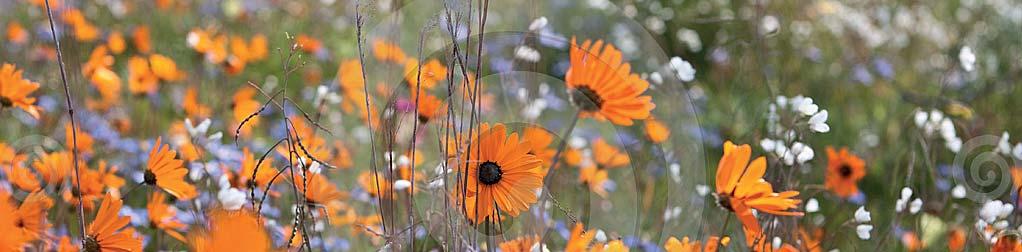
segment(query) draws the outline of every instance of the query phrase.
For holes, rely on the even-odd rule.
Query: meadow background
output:
[[[496,249],[498,243],[536,235],[553,251],[563,250],[575,223],[584,223],[602,244],[617,240],[635,251],[659,251],[671,237],[705,241],[712,236],[732,237],[725,251],[749,251],[740,223],[714,198],[715,175],[725,140],[752,146],[753,157],[766,156],[769,164],[765,178],[778,191],[799,191],[801,217],[760,216],[773,250],[790,243],[800,251],[911,251],[986,250],[1019,235],[1018,193],[1022,182],[1022,124],[1022,89],[1022,3],[1008,0],[916,1],[702,1],[680,0],[351,1],[339,0],[301,1],[176,1],[50,1],[62,54],[77,125],[94,140],[83,160],[89,170],[107,162],[127,184],[103,189],[125,197],[121,215],[130,216],[148,251],[194,249],[189,239],[174,240],[147,219],[151,188],[141,185],[149,149],[159,136],[186,161],[187,181],[200,189],[196,200],[169,200],[182,227],[170,228],[187,236],[205,228],[206,213],[241,198],[243,208],[252,208],[264,191],[271,195],[260,215],[274,247],[294,250],[361,251],[377,249],[405,251]],[[516,130],[538,125],[553,134],[550,150],[566,140],[566,155],[580,157],[548,172],[539,202],[496,228],[469,225],[444,199],[450,197],[442,167],[448,162],[446,135],[466,132],[477,122],[503,123]],[[36,174],[34,160],[69,148],[64,88],[43,0],[0,0],[0,63],[10,63],[41,87],[32,94],[41,112],[38,119],[12,106],[0,109],[0,141],[26,159],[20,162],[0,162],[0,186],[12,193],[14,206],[30,194],[11,183],[15,165]],[[630,127],[584,117],[567,137],[574,112],[564,81],[571,40],[603,40],[619,48],[631,71],[650,83],[654,118],[669,136],[651,139],[651,120],[638,120]],[[307,140],[294,154],[319,161],[290,161],[291,166],[323,175],[342,197],[305,205],[291,191],[295,180],[282,180],[251,195],[248,186],[232,180],[225,188],[220,177],[243,169],[243,149],[272,158],[271,168],[287,167],[289,151],[272,148],[291,131]],[[64,182],[40,186],[56,205],[45,214],[51,225],[28,249],[53,251],[65,236],[76,245],[81,234],[74,201],[64,192],[74,185],[71,173]],[[864,177],[854,182],[860,192],[843,198],[824,185],[829,172],[827,147],[846,148],[864,161]],[[425,123],[416,105],[416,61],[437,82],[426,94],[440,99],[444,109]],[[158,78],[151,88],[130,64],[134,57],[152,60],[154,54],[170,58],[178,78]],[[782,107],[777,98],[811,97],[811,104],[827,112],[825,133],[794,105]],[[608,152],[595,150],[596,141],[605,141],[630,160],[610,168],[598,160]],[[579,179],[587,159],[607,172],[606,181]],[[111,63],[93,55],[97,47],[114,48],[115,34],[122,36],[122,52],[108,52]],[[100,79],[82,70],[97,66],[110,70],[119,80]],[[261,58],[255,46],[235,52],[261,35],[266,39]],[[794,154],[766,146],[781,145],[804,144]],[[234,136],[240,122],[257,117],[241,135]],[[196,133],[193,126],[209,118],[208,131]],[[370,182],[377,171],[384,195]],[[871,213],[865,222],[855,212],[862,207]],[[297,223],[303,235],[289,241]],[[139,29],[147,29],[148,38],[140,38]],[[863,238],[862,225],[873,226]],[[241,194],[219,195],[232,188]],[[198,41],[215,45],[206,51]],[[474,103],[472,89],[482,90]]]

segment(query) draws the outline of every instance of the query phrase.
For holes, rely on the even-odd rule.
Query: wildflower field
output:
[[[865,1],[491,0],[0,0],[0,247],[1,251],[866,251],[1022,251],[1022,142],[1022,100],[1022,2],[1011,0]]]

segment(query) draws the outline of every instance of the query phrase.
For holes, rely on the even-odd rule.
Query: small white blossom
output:
[[[523,60],[527,62],[538,62],[541,58],[541,54],[536,50],[531,47],[525,45],[521,45],[515,49],[515,57],[519,59]]]
[[[960,185],[956,185],[951,191],[951,196],[956,199],[961,199],[966,197],[967,195],[966,194],[967,192],[964,186]]]
[[[871,221],[871,214],[869,211],[865,210],[864,206],[861,206],[855,211],[854,216],[856,222],[861,223],[866,223]]]
[[[240,209],[244,205],[247,200],[247,195],[243,192],[235,188],[225,188],[227,189],[222,189],[218,192],[217,197],[221,204],[225,209],[233,211]]]
[[[975,69],[976,56],[971,48],[965,45],[960,51],[958,56],[961,67],[966,71],[971,72]]]
[[[862,240],[868,240],[871,238],[870,233],[873,228],[873,226],[867,224],[857,225],[856,230],[857,236]]]
[[[677,78],[682,81],[687,82],[694,80],[696,71],[691,63],[679,57],[676,56],[671,58],[669,65],[671,69],[675,72]]]
[[[393,186],[395,190],[404,190],[410,187],[411,186],[411,182],[407,180],[402,180],[404,179],[400,180],[397,180],[395,181]]]
[[[776,33],[780,27],[780,22],[775,16],[769,15],[764,17],[763,18],[760,28],[760,32],[765,35],[770,34]]]
[[[822,110],[811,117],[809,120],[810,127],[813,131],[823,133],[829,132],[830,128],[826,122],[828,118],[828,114],[827,110]]]
[[[921,210],[922,204],[923,203],[921,199],[917,198],[911,202],[909,210],[910,213],[915,214],[919,212]]]
[[[805,206],[805,208],[806,212],[810,213],[814,213],[819,211],[819,204],[818,200],[814,198],[810,198],[807,202]]]
[[[539,30],[543,28],[548,24],[548,20],[545,16],[541,16],[531,22],[528,29],[531,31],[535,31]]]

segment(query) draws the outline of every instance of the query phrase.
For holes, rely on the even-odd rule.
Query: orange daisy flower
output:
[[[131,218],[117,215],[123,204],[121,199],[108,193],[105,197],[94,220],[88,225],[83,251],[142,251],[142,242],[140,238],[135,236],[135,232],[133,228],[127,227]]]
[[[115,62],[114,56],[108,54],[108,49],[105,45],[100,45],[93,49],[88,60],[82,64],[82,74],[86,77],[90,77],[94,74],[96,70],[103,69],[108,69],[112,67]]]
[[[417,88],[416,84],[421,78],[421,83],[419,83],[418,88],[425,89],[432,89],[438,82],[446,79],[448,70],[446,66],[442,64],[439,60],[431,59],[421,66],[421,71],[419,70],[420,66],[420,63],[413,59],[408,59],[405,64],[405,79],[411,89]]]
[[[556,153],[556,151],[551,145],[553,142],[554,135],[550,132],[543,128],[538,126],[529,126],[524,128],[523,139],[528,141],[531,147],[528,153],[535,155],[542,160],[544,169],[549,169],[549,166],[552,162],[553,157]]]
[[[374,176],[371,172],[367,171],[363,171],[358,175],[357,181],[362,188],[367,191],[368,194],[373,197],[380,197],[382,193],[383,198],[387,199],[391,198],[392,194],[391,192],[392,188],[392,184],[385,179],[378,176]]]
[[[147,59],[137,56],[132,56],[129,60],[128,65],[129,73],[128,84],[129,91],[133,94],[139,95],[144,94],[152,94],[156,92],[158,88],[159,78],[152,72]]]
[[[791,212],[787,210],[796,209],[801,201],[795,197],[800,193],[796,191],[786,191],[775,194],[771,184],[762,179],[767,167],[765,157],[758,157],[750,163],[751,149],[750,145],[736,145],[727,140],[724,144],[724,153],[718,165],[716,176],[716,195],[718,205],[725,209],[734,212],[742,223],[747,235],[747,239],[751,244],[755,236],[762,233],[762,229],[751,209],[755,209],[762,213],[787,216],[803,216],[802,212]]]
[[[952,252],[956,252],[963,251],[966,241],[966,234],[964,230],[959,227],[955,227],[948,233],[947,242],[948,250]]]
[[[444,114],[446,111],[446,106],[444,102],[438,98],[425,92],[419,92],[418,97],[409,97],[413,103],[418,99],[417,109],[418,119],[419,122],[424,124],[428,122],[437,116]]]
[[[88,154],[93,152],[93,142],[94,140],[91,135],[87,133],[82,131],[81,128],[78,128],[76,134],[73,136],[77,136],[77,144],[76,146],[79,152],[82,153]],[[72,146],[74,141],[71,128],[71,124],[67,123],[65,126],[65,138],[66,146]]]
[[[116,103],[120,100],[121,82],[120,77],[113,71],[107,68],[100,68],[95,71],[90,79],[92,86],[96,88],[104,102],[102,105],[108,106]]]
[[[838,197],[847,198],[853,196],[859,192],[857,182],[863,178],[866,173],[865,168],[865,163],[862,159],[855,155],[850,153],[847,148],[842,148],[838,152],[832,147],[828,146],[826,149],[828,157],[828,165],[825,183],[825,187],[829,190],[835,193]]]
[[[115,194],[115,197],[119,197],[116,189],[124,185],[125,181],[116,175],[116,167],[107,168],[106,160],[101,160],[96,170],[88,169],[82,169],[80,175],[81,186],[76,179],[71,181],[75,188],[68,188],[63,191],[63,197],[64,201],[78,206],[79,202],[72,191],[76,190],[81,193],[83,208],[90,210],[94,208],[95,204],[94,202],[104,196],[104,192],[108,189],[114,189],[109,191]]]
[[[258,220],[255,214],[243,209],[238,211],[215,210],[210,214],[207,226],[205,230],[192,231],[189,235],[189,244],[193,250],[198,252],[215,251],[270,251],[272,248],[269,235],[263,226]]]
[[[53,206],[53,200],[47,197],[43,191],[37,191],[28,195],[15,213],[15,225],[19,229],[21,237],[25,238],[29,242],[35,241],[43,237],[46,233],[50,225],[47,222],[47,210]]]
[[[570,56],[571,65],[566,74],[565,79],[572,103],[581,110],[582,115],[595,117],[600,120],[609,120],[614,124],[628,126],[633,124],[632,120],[640,120],[648,118],[651,110],[655,107],[650,96],[641,96],[648,87],[649,83],[630,71],[630,64],[622,62],[622,53],[612,45],[608,44],[604,45],[603,41],[598,40],[594,43],[588,39],[579,47],[573,37],[571,45]]]
[[[541,188],[546,173],[542,166],[542,161],[534,155],[528,153],[530,146],[527,141],[522,141],[517,133],[511,133],[509,137],[504,124],[496,124],[491,128],[486,125],[480,126],[480,132],[466,151],[471,155],[463,155],[461,162],[467,166],[466,174],[467,179],[459,182],[459,187],[466,191],[466,195],[456,195],[458,199],[462,199],[459,203],[463,204],[466,217],[473,223],[496,220],[498,211],[505,212],[513,218],[537,201],[536,191]],[[455,194],[460,194],[460,190],[456,190]]]
[[[149,61],[152,72],[160,79],[167,81],[175,81],[180,80],[186,77],[186,73],[178,69],[176,64],[171,58],[161,55],[157,54],[153,54],[149,56]]]
[[[234,186],[240,188],[248,188],[249,186],[261,188],[265,188],[278,171],[272,167],[273,158],[268,156],[261,164],[258,164],[258,169],[256,169],[257,163],[259,163],[255,156],[250,151],[246,146],[243,150],[243,156],[241,162],[241,168],[237,175]],[[253,181],[253,172],[255,177]]]
[[[718,246],[722,244],[727,244],[730,239],[726,236],[723,243],[720,238],[716,236],[712,236],[709,238],[704,247],[701,241],[690,241],[689,237],[684,237],[680,241],[676,238],[672,236],[665,244],[664,247],[667,252],[714,252],[718,251]]]
[[[232,111],[233,125],[232,130],[240,124],[247,118],[249,119],[241,129],[241,132],[244,137],[250,134],[251,130],[259,124],[260,120],[260,116],[254,116],[250,118],[248,117],[256,112],[261,108],[262,104],[254,98],[256,94],[257,90],[246,86],[237,90],[233,96],[231,105]]]
[[[1022,241],[1018,234],[1005,234],[998,237],[997,241],[990,248],[990,252],[1015,252],[1022,251]]]
[[[57,185],[61,184],[72,169],[72,155],[68,152],[62,151],[60,152],[54,152],[45,154],[33,162],[32,166],[41,176],[46,183],[52,185]]]
[[[317,39],[305,34],[299,34],[295,39],[295,44],[301,47],[301,49],[307,53],[314,53],[318,51],[322,48],[322,42]]]
[[[18,251],[22,250],[24,245],[30,240],[23,236],[17,225],[17,217],[13,214],[6,214],[7,213],[13,213],[17,211],[11,200],[11,194],[3,188],[0,188],[0,212],[5,213],[0,215],[0,231],[5,235],[0,235],[0,250],[7,251]]]
[[[566,252],[582,252],[586,250],[590,245],[590,243],[594,240],[597,233],[595,229],[585,230],[583,224],[579,223],[576,223],[571,232],[564,250]]]
[[[165,202],[167,197],[161,192],[155,191],[151,195],[148,201],[147,206],[148,218],[151,225],[158,229],[162,230],[172,237],[180,241],[184,242],[185,238],[179,231],[186,228],[188,226],[176,218],[177,210],[174,206],[169,205]]]
[[[126,48],[126,42],[122,33],[117,31],[113,31],[107,38],[107,47],[115,54],[119,54],[123,52]]]
[[[541,240],[539,236],[531,235],[533,236],[525,236],[521,237],[508,241],[503,242],[499,244],[500,251],[505,252],[530,252],[535,250],[532,248],[537,248]]]
[[[189,118],[198,119],[208,118],[212,112],[210,108],[198,101],[198,97],[197,90],[195,86],[189,86],[186,90],[184,95],[182,99],[182,107],[185,113]]]
[[[400,64],[405,62],[408,58],[403,50],[397,45],[393,43],[386,41],[382,39],[375,39],[372,43],[374,57],[379,61],[396,63]]]
[[[176,158],[176,152],[172,150],[166,145],[162,145],[162,139],[158,138],[151,149],[147,163],[147,168],[144,174],[144,184],[152,186],[156,186],[181,200],[189,200],[193,198],[198,194],[194,186],[186,182],[184,178],[188,171],[183,165],[183,161]]]
[[[293,178],[292,182],[295,183],[299,191],[305,192],[306,204],[313,207],[325,206],[330,202],[347,198],[347,194],[337,189],[337,188],[328,178],[321,174],[315,173],[309,173],[305,182],[301,177]],[[296,176],[300,176],[296,171]]]
[[[593,142],[592,151],[593,149],[593,157],[598,165],[598,168],[605,169],[622,167],[630,163],[630,158],[625,152],[609,144],[602,138],[600,138]]]
[[[0,68],[0,110],[8,108],[18,108],[28,113],[33,117],[38,119],[40,115],[38,106],[35,106],[36,98],[29,96],[39,88],[40,84],[22,78],[22,70],[17,70],[13,64],[4,63]]]
[[[14,186],[22,191],[31,192],[35,191],[41,188],[41,184],[39,178],[28,169],[24,167],[19,163],[4,165],[0,164],[9,181]]]
[[[604,185],[609,179],[609,175],[607,170],[597,168],[597,167],[590,162],[587,166],[581,167],[579,170],[579,182],[587,186],[591,191],[604,198],[607,198],[608,193]]]
[[[662,122],[651,116],[646,119],[644,124],[645,134],[648,139],[654,143],[662,143],[667,140],[670,135],[670,129]]]
[[[151,42],[149,29],[146,25],[141,25],[136,27],[133,31],[133,43],[138,52],[145,53],[149,53],[151,50]]]
[[[7,23],[6,36],[7,40],[15,44],[23,44],[27,42],[29,34],[21,24],[17,22],[12,22]]]

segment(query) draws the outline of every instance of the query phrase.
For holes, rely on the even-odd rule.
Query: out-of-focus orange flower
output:
[[[148,60],[138,56],[134,56],[129,59],[128,67],[129,69],[129,91],[133,94],[139,95],[144,94],[154,94],[158,88],[159,79],[150,69]]]
[[[392,191],[392,184],[385,179],[378,176],[374,176],[373,172],[364,171],[359,174],[357,180],[359,184],[370,196],[375,197],[381,197],[385,199],[390,199],[394,194]]]
[[[997,237],[997,241],[990,247],[990,252],[1017,252],[1022,251],[1022,242],[1018,234],[1005,233]]]
[[[579,168],[579,182],[587,186],[590,190],[603,198],[607,198],[607,193],[606,189],[604,185],[609,179],[608,173],[606,170],[597,168],[597,167],[591,165],[587,166]],[[588,164],[592,164],[591,162]]]
[[[152,72],[158,77],[163,80],[168,81],[175,81],[183,79],[186,75],[183,71],[180,71],[177,67],[176,63],[170,58],[162,55],[157,54],[153,54],[149,56],[149,61]]]
[[[960,227],[956,227],[951,229],[951,230],[948,234],[947,241],[947,245],[950,252],[958,252],[963,250],[965,246],[966,238],[966,234],[964,230]]]
[[[618,168],[629,164],[630,160],[628,154],[606,142],[602,137],[593,142],[592,151],[593,149],[593,158],[595,159],[596,163],[600,169]]]
[[[241,168],[236,176],[234,186],[240,188],[249,188],[249,186],[265,189],[269,185],[269,181],[274,177],[277,171],[272,165],[273,160],[271,156],[267,156],[260,164],[253,153],[252,154],[247,147],[243,149],[243,155],[241,164]]]
[[[139,25],[133,30],[132,37],[133,43],[138,52],[143,53],[149,53],[151,50],[151,46],[150,31],[148,26],[143,25]]]
[[[126,42],[124,37],[122,33],[118,31],[114,31],[110,33],[107,39],[107,46],[111,51],[111,52],[115,54],[119,54],[123,52],[126,48]]]
[[[322,42],[317,39],[305,34],[300,34],[295,38],[295,42],[301,49],[307,53],[315,53],[322,49]]]
[[[32,166],[41,176],[46,183],[52,185],[57,185],[61,184],[72,169],[72,155],[68,152],[61,151],[49,153],[43,155],[33,162]]]
[[[0,68],[0,109],[12,108],[18,108],[26,112],[33,117],[38,119],[40,115],[38,106],[35,105],[37,99],[30,95],[40,87],[38,83],[22,78],[22,71],[15,68],[13,64],[4,63]]]
[[[119,101],[120,97],[121,86],[122,86],[120,77],[114,72],[106,68],[100,68],[95,71],[90,79],[90,83],[95,87],[106,105],[111,105],[115,104]]]
[[[408,60],[408,58],[404,51],[397,45],[382,39],[375,39],[372,43],[374,57],[380,61],[402,64]]]
[[[211,113],[211,109],[198,101],[198,96],[196,87],[190,85],[186,90],[184,95],[182,99],[182,107],[186,115],[190,118],[197,119],[201,119],[208,118]]]
[[[241,133],[243,136],[247,136],[251,133],[252,129],[259,125],[260,121],[260,116],[251,116],[258,111],[262,106],[262,104],[254,98],[258,91],[251,87],[246,86],[237,90],[233,96],[231,105],[233,122],[232,125],[232,130],[237,128],[242,122],[246,122],[241,128]]]
[[[667,140],[670,135],[670,131],[664,123],[651,116],[645,120],[644,128],[646,137],[654,143],[662,143]]]
[[[825,187],[840,197],[845,198],[851,197],[859,192],[858,188],[856,183],[866,175],[865,163],[862,159],[855,155],[850,153],[847,148],[842,148],[838,152],[832,147],[828,146],[826,149],[828,158],[828,167],[825,182]]]
[[[156,228],[165,232],[172,237],[180,241],[184,242],[185,240],[184,236],[179,232],[188,226],[177,219],[177,209],[173,206],[166,204],[166,197],[162,192],[154,191],[149,198],[147,205],[147,210],[149,222]]]
[[[686,236],[680,241],[674,237],[670,237],[668,241],[665,243],[664,247],[667,252],[714,252],[718,251],[718,247],[723,244],[726,245],[730,239],[726,236],[723,241],[718,236],[713,236],[708,239],[704,246],[701,241],[690,241],[689,237]]]
[[[29,242],[37,240],[45,236],[50,226],[47,221],[47,210],[53,206],[53,200],[47,197],[43,191],[36,191],[28,195],[15,213],[16,227],[18,227],[20,232],[20,236],[26,238]],[[5,212],[4,214],[9,214]]]
[[[230,251],[270,251],[272,248],[270,237],[267,231],[258,220],[256,215],[247,210],[231,211],[218,209],[209,214],[209,219],[204,229],[191,232],[188,237],[190,246],[197,252]]]
[[[410,97],[410,99],[413,103],[417,103],[417,118],[419,122],[425,124],[437,116],[446,113],[446,107],[444,102],[438,98],[425,92],[419,92],[418,97]]]
[[[111,68],[115,61],[114,57],[108,54],[108,49],[105,45],[100,45],[93,49],[88,60],[82,64],[82,75],[88,78],[92,76],[99,69],[107,69]]]
[[[11,200],[11,194],[0,186],[0,212],[5,214],[0,214],[0,231],[5,235],[0,235],[0,250],[7,251],[20,251],[23,247],[25,243],[29,241],[29,238],[23,236],[16,224],[16,215],[7,213],[13,213],[17,211]]]
[[[448,70],[446,66],[442,64],[439,60],[431,59],[424,64],[419,64],[415,59],[406,60],[405,67],[405,79],[408,84],[410,89],[414,89],[418,88],[425,89],[431,89],[439,82],[447,78]]]
[[[25,29],[20,23],[12,21],[7,24],[6,33],[6,37],[9,42],[16,44],[25,44],[28,40],[29,33]]]
[[[595,229],[591,229],[586,231],[581,223],[576,223],[571,232],[564,250],[566,252],[584,252],[589,247],[591,242],[595,239],[597,233]]]
[[[41,188],[40,179],[27,168],[22,166],[19,162],[15,164],[7,165],[0,165],[6,175],[8,180],[17,188],[23,191],[32,192]]]
[[[296,184],[299,190],[306,192],[306,204],[313,207],[324,206],[328,203],[337,200],[341,200],[348,197],[346,193],[337,189],[337,188],[334,184],[330,182],[328,178],[321,174],[313,174],[308,175],[304,182],[301,177],[292,178],[291,182]]]
[[[524,236],[511,240],[503,242],[499,244],[500,251],[505,252],[529,252],[533,251],[533,248],[540,244],[541,240],[538,236],[533,235],[531,236]]]
[[[529,153],[535,155],[542,160],[544,169],[549,169],[549,165],[551,165],[553,157],[556,153],[556,150],[551,145],[553,142],[554,135],[546,129],[539,126],[528,126],[524,128],[523,138],[528,141],[528,142],[531,147]]]
[[[65,125],[65,142],[66,146],[76,146],[80,153],[89,154],[93,152],[93,142],[94,140],[92,136],[78,128],[75,135],[72,134],[71,126],[70,122]],[[75,140],[73,136],[76,136],[77,140],[77,144],[74,144],[74,140]]]

